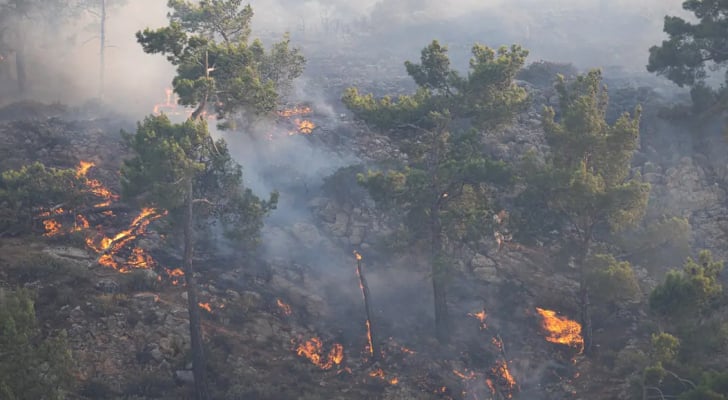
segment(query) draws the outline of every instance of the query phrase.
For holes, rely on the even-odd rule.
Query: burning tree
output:
[[[513,78],[525,61],[528,52],[518,46],[504,47],[495,51],[485,46],[474,45],[468,76],[463,78],[451,68],[446,48],[434,41],[422,51],[421,64],[405,63],[407,71],[420,88],[413,96],[400,96],[397,101],[388,97],[378,100],[371,95],[360,95],[356,88],[346,90],[343,101],[356,117],[390,132],[392,137],[409,157],[409,163],[389,172],[371,172],[367,175],[360,175],[359,179],[378,203],[397,207],[404,212],[405,224],[414,239],[429,244],[435,305],[436,334],[439,340],[446,343],[449,335],[447,303],[448,259],[446,250],[449,244],[466,239],[469,234],[479,235],[483,233],[473,226],[481,225],[487,210],[487,183],[506,183],[509,175],[504,164],[487,159],[481,152],[478,133],[475,129],[452,129],[453,122],[470,123],[480,129],[491,129],[510,121],[515,112],[526,103],[527,97],[525,90],[514,84]]]
[[[561,76],[556,86],[560,99],[558,114],[552,107],[546,108],[543,114],[543,122],[547,140],[551,148],[551,155],[544,165],[531,165],[531,171],[527,173],[528,190],[522,195],[540,199],[533,207],[547,208],[556,214],[573,232],[572,238],[577,251],[576,264],[579,270],[581,321],[583,326],[584,350],[588,354],[591,344],[590,289],[588,283],[591,269],[587,264],[587,257],[596,233],[601,226],[616,231],[637,223],[641,218],[646,207],[650,185],[641,183],[639,177],[630,177],[630,163],[639,139],[639,121],[640,109],[635,110],[634,117],[625,112],[612,126],[605,121],[608,99],[607,90],[601,86],[601,71],[593,70],[569,83]]]
[[[187,286],[192,354],[197,399],[208,399],[199,306],[192,258],[195,241],[194,233],[209,227],[213,223],[218,223],[227,238],[234,239],[241,249],[253,245],[257,242],[264,215],[275,208],[278,194],[273,193],[268,201],[263,201],[254,195],[251,190],[243,187],[241,167],[232,160],[225,142],[221,139],[215,142],[210,135],[205,121],[189,120],[181,124],[172,124],[166,116],[148,116],[139,126],[135,135],[126,134],[127,143],[134,153],[134,157],[125,161],[122,171],[123,197],[149,207],[163,208],[169,211],[167,219],[174,231],[182,231],[184,254],[184,273]]]
[[[177,75],[173,81],[173,87],[181,105],[195,107],[192,118],[200,116],[210,109],[216,112],[222,127],[235,127],[235,117],[246,111],[257,115],[275,110],[280,91],[285,89],[291,81],[301,75],[305,61],[298,49],[290,48],[290,40],[288,36],[267,51],[258,39],[249,44],[250,28],[253,11],[250,5],[242,7],[242,0],[225,0],[203,1],[196,4],[182,0],[170,0],[167,5],[173,10],[169,15],[170,25],[155,30],[147,29],[135,35],[146,53],[164,53],[170,62],[177,67]]]

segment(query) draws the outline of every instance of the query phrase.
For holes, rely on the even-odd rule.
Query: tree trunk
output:
[[[100,36],[99,59],[99,97],[103,99],[104,91],[104,81],[105,59],[106,37],[106,0],[100,0],[101,5],[100,26]]]
[[[579,289],[580,293],[579,303],[580,307],[580,316],[582,328],[582,336],[584,340],[584,354],[587,355],[591,354],[593,340],[592,333],[592,327],[591,308],[589,294],[589,289],[587,281],[587,271],[586,260],[588,253],[590,240],[585,240],[579,262],[580,276],[580,285]]]
[[[189,320],[192,360],[193,364],[193,373],[195,385],[195,400],[209,400],[208,395],[206,373],[206,366],[204,354],[200,312],[193,266],[192,262],[193,252],[193,200],[192,179],[187,177],[186,182],[185,216],[184,231],[184,271],[187,288]]]
[[[446,344],[449,340],[449,318],[447,304],[447,289],[446,274],[442,265],[442,230],[440,216],[439,204],[436,204],[431,207],[430,219],[431,251],[432,274],[433,292],[434,296],[436,337],[441,344]]]
[[[365,277],[362,266],[361,256],[357,253],[357,265],[356,269],[359,280],[360,288],[361,288],[365,307],[367,332],[370,349],[370,353],[372,357],[372,361],[378,361],[380,357],[380,353],[378,351],[378,346],[376,343],[376,338],[372,319],[372,315],[370,301],[370,291]]]

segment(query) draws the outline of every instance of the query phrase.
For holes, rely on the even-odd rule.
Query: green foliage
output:
[[[39,399],[60,400],[65,398],[72,385],[72,379],[70,366],[71,360],[64,332],[56,338],[43,338],[37,325],[32,297],[27,291],[21,290],[11,292],[0,290],[0,394],[3,399],[14,400],[32,400]]]
[[[595,230],[601,225],[606,225],[614,231],[620,230],[639,221],[645,211],[650,185],[641,183],[639,179],[629,177],[631,159],[638,143],[640,109],[636,109],[634,117],[624,113],[612,126],[605,119],[608,102],[607,90],[601,86],[601,73],[597,69],[568,82],[561,76],[556,86],[560,98],[559,117],[553,108],[548,107],[544,110],[543,121],[547,141],[551,147],[551,156],[541,172],[535,176],[526,178],[528,183],[538,180],[537,186],[543,190],[544,205],[563,216],[577,234],[577,239],[583,244],[588,244],[593,238]]]
[[[673,316],[683,319],[692,316],[696,317],[704,313],[713,306],[713,302],[722,294],[722,286],[719,280],[719,274],[723,267],[723,261],[714,261],[710,252],[706,250],[700,252],[697,262],[689,257],[683,267],[683,271],[672,271],[667,274],[665,281],[656,287],[651,294],[649,300],[650,308],[661,316]]]
[[[613,256],[605,254],[599,254],[591,257],[587,262],[589,271],[587,277],[587,281],[595,300],[604,303],[638,300],[641,294],[640,288],[631,265],[626,261],[618,262]]]
[[[558,75],[566,76],[567,80],[577,76],[578,70],[571,63],[561,63],[539,60],[528,65],[519,71],[516,78],[528,82],[539,87],[548,88],[552,87],[556,80]]]
[[[65,169],[47,168],[39,161],[16,170],[8,170],[0,173],[0,233],[9,229],[24,232],[32,230],[34,223],[34,217],[41,212],[59,206],[72,208],[81,203],[83,196],[83,188],[82,179],[76,176],[76,172],[72,169]]]
[[[692,230],[687,218],[673,217],[669,218],[663,217],[644,226],[614,236],[615,241],[623,250],[629,259],[638,264],[645,266],[663,267],[677,260],[683,260],[688,257],[690,250],[690,239]]]
[[[166,55],[168,60],[177,67],[177,74],[173,80],[174,91],[179,97],[180,104],[197,108],[196,112],[202,112],[208,104],[212,104],[219,120],[224,120],[220,127],[234,127],[235,116],[243,112],[258,114],[272,111],[276,106],[280,91],[289,88],[291,81],[302,74],[305,60],[298,49],[290,48],[290,38],[286,35],[281,42],[277,43],[268,51],[258,39],[249,43],[250,29],[253,11],[250,5],[242,6],[242,0],[227,0],[205,1],[194,4],[185,0],[168,0],[168,7],[173,10],[169,15],[170,25],[154,30],[146,29],[135,34],[145,53]]]
[[[679,396],[679,400],[724,400],[728,399],[728,371],[714,372],[716,371],[711,371],[704,374],[698,387]]]
[[[149,116],[138,126],[136,134],[125,134],[126,141],[136,156],[124,162],[121,179],[123,196],[148,206],[158,207],[168,210],[172,217],[172,224],[181,220],[182,209],[186,195],[184,181],[191,178],[195,203],[195,214],[198,226],[209,227],[211,223],[219,223],[226,237],[235,240],[244,248],[249,248],[257,243],[264,216],[276,206],[278,193],[271,194],[270,200],[262,201],[243,185],[242,168],[232,159],[226,144],[222,139],[215,141],[211,138],[204,121],[187,121],[181,124],[172,124],[166,116]]]
[[[687,0],[682,3],[685,10],[694,14],[698,21],[694,23],[675,16],[666,16],[664,22],[664,31],[670,37],[659,46],[654,46],[650,48],[648,71],[663,75],[680,86],[692,86],[704,81],[707,75],[706,67],[712,64],[720,66],[725,64],[728,59],[728,53],[724,52],[725,42],[725,28],[727,21],[728,6],[722,0]]]
[[[519,46],[503,47],[496,50],[479,44],[473,45],[468,75],[462,78],[457,71],[451,69],[446,47],[441,45],[435,41],[422,50],[420,64],[405,61],[405,68],[419,88],[414,95],[401,96],[396,100],[388,96],[378,100],[371,95],[361,95],[356,88],[348,88],[342,98],[343,102],[357,117],[377,127],[385,129],[399,127],[405,124],[411,124],[426,129],[434,129],[438,123],[437,118],[431,118],[434,112],[454,119],[465,118],[472,120],[478,127],[491,128],[510,122],[514,114],[527,104],[527,92],[515,84],[514,78],[525,62],[528,52]]]
[[[651,335],[652,351],[652,355],[653,359],[660,363],[665,364],[672,363],[676,358],[678,354],[680,346],[680,342],[678,338],[670,334],[662,332],[662,333]]]

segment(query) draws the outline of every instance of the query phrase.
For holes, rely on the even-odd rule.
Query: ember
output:
[[[496,364],[491,371],[493,374],[499,378],[501,384],[505,386],[507,390],[507,397],[512,399],[512,392],[517,388],[517,384],[514,378],[510,372],[506,361],[500,360],[496,362]]]
[[[312,363],[324,370],[328,370],[336,366],[340,365],[343,360],[343,345],[336,343],[333,346],[326,357],[324,357],[323,346],[321,339],[315,337],[303,343],[298,345],[296,351],[298,355],[308,358]]]
[[[198,302],[198,306],[203,309],[210,313],[212,312],[212,309],[210,303],[204,303],[200,302],[199,304]]]
[[[396,377],[387,378],[386,373],[380,368],[377,369],[369,373],[369,376],[372,377],[378,378],[387,382],[392,385],[396,385],[399,383],[399,379]]]
[[[561,344],[577,349],[581,353],[584,348],[584,341],[581,335],[581,325],[577,322],[564,317],[558,316],[555,311],[536,308],[537,311],[542,318],[542,327],[547,333],[546,340],[552,343]]]

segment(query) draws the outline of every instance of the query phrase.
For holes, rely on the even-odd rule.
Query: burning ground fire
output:
[[[542,318],[542,328],[546,331],[547,335],[545,338],[548,342],[566,345],[575,349],[580,353],[584,350],[584,341],[581,335],[581,325],[577,322],[564,317],[558,316],[555,311],[536,308],[536,310]]]
[[[307,116],[313,113],[313,110],[307,106],[297,106],[292,108],[280,110],[276,113],[280,118],[292,121],[296,128],[297,129],[289,131],[288,136],[299,134],[307,135],[312,133],[316,126],[311,120],[299,118]]]
[[[158,210],[151,208],[144,208],[132,221],[127,228],[110,237],[103,234],[101,224],[96,227],[97,233],[86,237],[85,241],[88,248],[99,255],[98,263],[124,273],[137,269],[150,269],[156,267],[156,261],[142,248],[131,246],[133,242],[144,235],[149,224],[167,214],[166,210]],[[119,195],[115,194],[96,179],[87,178],[88,171],[96,165],[92,162],[81,160],[76,170],[77,177],[82,178],[86,186],[87,192],[98,198],[98,202],[94,204],[93,208],[97,209],[108,206],[119,199]],[[76,214],[74,221],[74,226],[70,229],[63,229],[63,225],[55,218],[43,220],[45,231],[44,236],[49,237],[72,232],[89,230],[90,226],[88,219],[80,214]],[[184,274],[182,270],[164,268],[172,283],[176,285]],[[60,217],[67,214],[66,210],[59,208],[40,213],[38,217],[56,216]],[[100,213],[108,217],[114,217],[113,211],[107,210]]]
[[[344,357],[344,346],[338,343],[334,343],[327,356],[324,353],[322,340],[317,337],[314,337],[298,345],[296,349],[297,354],[306,358],[323,370],[329,370],[336,366],[341,365]]]

